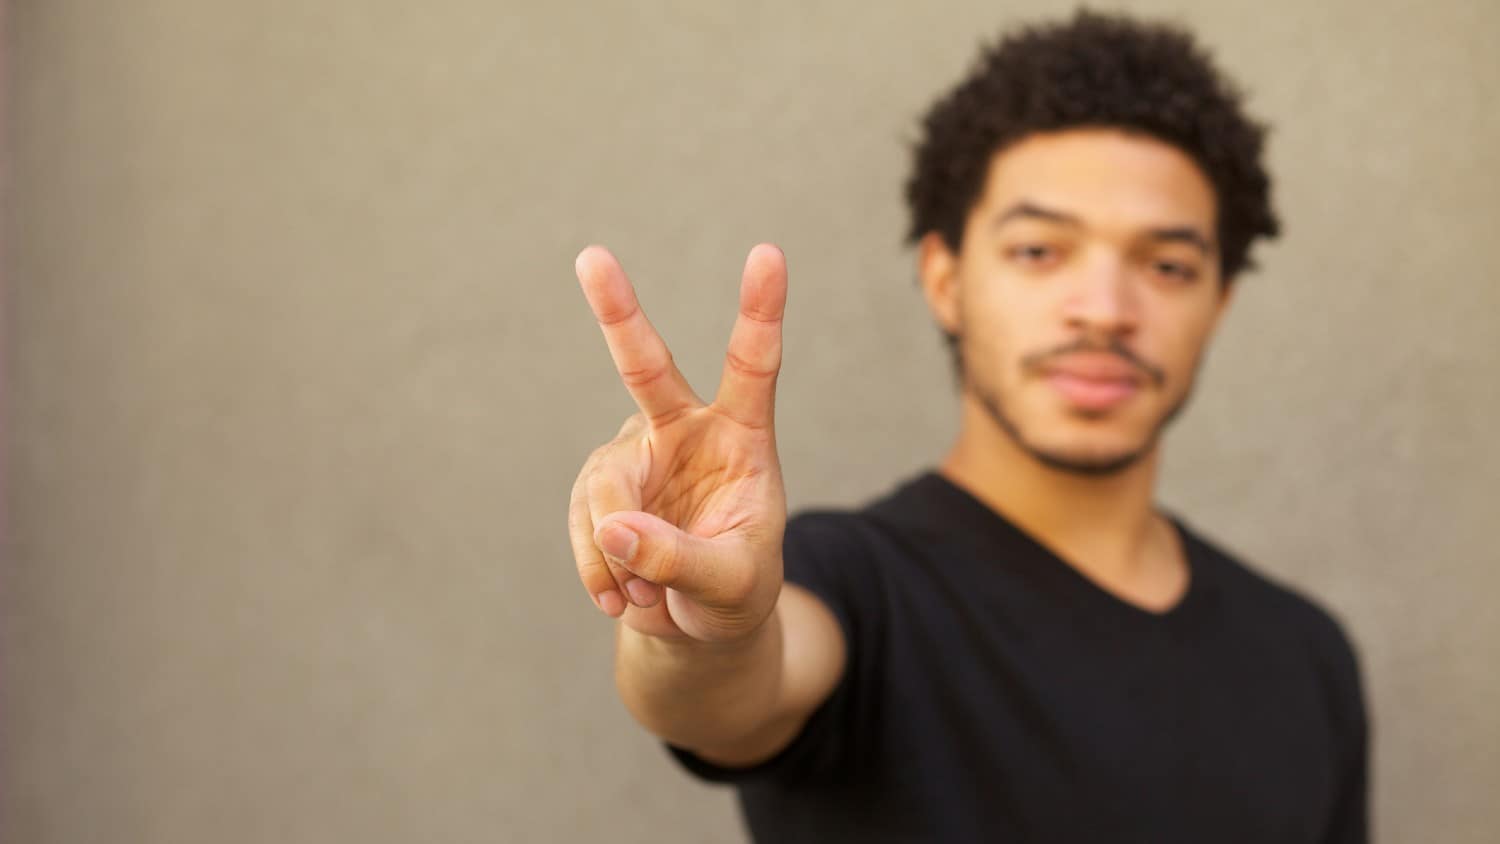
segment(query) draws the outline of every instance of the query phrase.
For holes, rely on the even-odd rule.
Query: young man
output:
[[[694,774],[738,784],[748,824],[757,841],[1365,842],[1367,729],[1355,655],[1336,622],[1314,604],[1246,567],[1152,502],[1164,427],[1181,408],[1254,239],[1278,231],[1260,158],[1264,130],[1241,113],[1240,98],[1183,31],[1083,12],[1069,22],[1020,30],[985,52],[973,73],[929,111],[908,190],[925,299],[953,349],[961,387],[961,432],[941,464],[859,510],[806,512],[788,521],[772,421],[787,273],[781,252],[763,244],[749,254],[719,393],[709,405],[696,398],[646,319],[618,263],[597,246],[579,255],[577,273],[623,380],[642,410],[589,458],[574,487],[569,522],[580,577],[601,611],[618,619],[617,686],[626,706]]]

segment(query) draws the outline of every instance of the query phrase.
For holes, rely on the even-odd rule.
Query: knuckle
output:
[[[626,369],[621,369],[619,374],[623,382],[627,387],[638,388],[647,386],[664,378],[672,372],[673,368],[671,362],[667,360],[636,368]]]
[[[741,306],[739,314],[752,323],[777,327],[782,323],[782,314],[769,308]]]
[[[603,458],[604,446],[593,451],[580,472],[577,481],[578,485],[586,488],[588,481],[597,473],[600,463]]]
[[[738,353],[731,352],[726,355],[726,364],[737,373],[748,378],[757,379],[768,379],[773,377],[778,373],[779,361],[767,361],[761,364],[753,363]]]
[[[602,563],[586,554],[575,554],[575,563],[580,580],[586,585],[591,586],[602,579],[601,575],[606,571]]]
[[[628,302],[620,304],[607,304],[596,312],[596,317],[601,326],[613,326],[618,325],[636,316],[640,312],[639,301],[632,295]]]
[[[611,440],[600,445],[591,452],[589,462],[587,468],[592,469],[596,469],[611,456],[615,449],[617,444],[617,440]]]
[[[587,476],[584,480],[585,487],[589,492],[597,491],[601,486],[614,478],[617,473],[620,453],[617,443],[602,448],[589,467]]]
[[[610,473],[597,465],[585,481],[585,488],[588,495],[591,499],[595,499],[609,491],[612,485]]]
[[[613,440],[604,447],[614,449],[621,444],[635,439],[647,424],[644,415],[640,412],[636,412],[627,417],[622,424]]]
[[[570,504],[577,502],[582,494],[586,491],[586,485],[587,479],[592,472],[592,457],[581,469],[574,481],[570,494]]]
[[[591,537],[593,533],[591,520],[586,511],[582,514],[570,513],[569,524],[569,531],[570,543],[576,562],[581,569],[586,565],[592,565],[600,562],[601,556]]]
[[[580,470],[574,485],[575,492],[582,490],[586,490],[588,481],[597,471],[605,450],[606,446],[601,446],[590,453]]]
[[[644,543],[638,558],[638,574],[654,582],[665,584],[675,583],[681,568],[681,562],[679,542],[674,535],[664,541]]]
[[[612,578],[601,556],[589,538],[575,536],[573,556],[576,570],[580,580],[592,593],[612,585]]]

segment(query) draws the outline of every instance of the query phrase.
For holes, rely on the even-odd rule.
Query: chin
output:
[[[1023,448],[1040,462],[1052,468],[1076,474],[1096,476],[1112,475],[1128,469],[1144,458],[1149,451],[1149,447],[1134,449],[1054,449],[1026,446],[1023,442]]]
[[[1101,411],[1093,411],[1070,407],[1050,408],[1017,421],[1017,426],[1027,442],[1059,453],[1074,454],[1084,457],[1091,455],[1108,456],[1134,452],[1148,447],[1158,426],[1152,424],[1154,417],[1144,408],[1118,408]]]
[[[1093,411],[1047,400],[1037,401],[1035,394],[1018,396],[1014,406],[1019,411],[1013,418],[997,394],[977,390],[975,396],[993,421],[1024,451],[1043,464],[1058,470],[1081,475],[1104,476],[1115,474],[1130,468],[1152,452],[1161,431],[1181,407],[1180,403],[1159,417],[1152,412],[1155,408],[1137,399],[1107,410]]]
[[[1104,414],[1093,414],[1080,418],[1080,413],[1068,412],[1061,418],[1050,415],[1029,420],[1011,431],[1013,439],[1027,452],[1045,465],[1066,471],[1092,475],[1107,475],[1119,472],[1134,465],[1152,451],[1160,428],[1151,426],[1141,419],[1116,411]]]

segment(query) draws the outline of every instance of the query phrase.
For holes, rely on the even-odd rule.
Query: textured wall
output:
[[[565,532],[565,497],[582,458],[631,410],[571,274],[573,255],[594,240],[615,248],[691,380],[711,390],[731,323],[740,261],[761,238],[786,248],[792,281],[778,421],[792,505],[858,502],[937,458],[954,431],[948,368],[902,249],[899,189],[916,114],[1002,23],[1064,6],[955,2],[936,19],[916,4],[814,3],[499,4],[467,0],[424,3],[21,0],[9,10],[11,163],[6,344],[11,545],[0,579],[0,840],[19,842],[741,841],[729,795],[687,781],[622,712],[608,673],[610,627],[577,585]],[[1170,437],[1163,500],[1271,573],[1308,588],[1339,612],[1360,644],[1375,714],[1375,810],[1382,841],[1492,842],[1500,823],[1497,495],[1500,127],[1500,3],[1270,0],[1183,11],[1277,127],[1270,150],[1287,233],[1245,282],[1209,362],[1193,409]]]

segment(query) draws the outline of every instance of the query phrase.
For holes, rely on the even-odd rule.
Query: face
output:
[[[924,290],[939,324],[958,338],[966,398],[979,404],[993,423],[1036,459],[1066,471],[1096,475],[1118,472],[1152,451],[1163,428],[1185,403],[1206,344],[1229,297],[1220,280],[1213,187],[1193,160],[1169,144],[1144,136],[1104,128],[1035,134],[1002,150],[993,160],[980,198],[967,219],[961,251],[955,256],[934,233],[922,241],[921,270]]]

